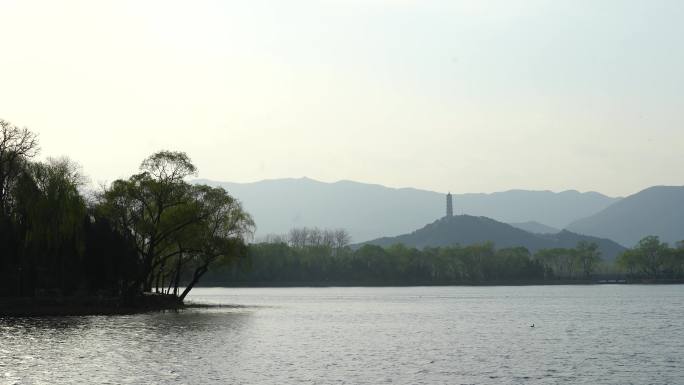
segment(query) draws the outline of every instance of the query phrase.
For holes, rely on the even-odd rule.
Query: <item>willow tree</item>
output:
[[[177,242],[178,263],[172,272],[175,277],[179,277],[183,266],[191,274],[185,288],[179,297],[182,301],[208,270],[210,264],[218,261],[225,262],[238,257],[246,255],[245,235],[252,234],[254,226],[253,220],[243,209],[239,201],[232,197],[223,189],[200,185],[193,188],[193,194],[196,200],[201,219],[194,223],[189,232],[192,237],[184,237],[184,243]],[[174,293],[178,294],[179,278],[174,281]]]
[[[19,284],[9,281],[20,281],[21,267],[17,258],[19,250],[19,234],[16,221],[16,201],[11,191],[15,189],[17,179],[28,162],[38,151],[38,144],[36,135],[25,128],[20,128],[0,118],[0,293],[9,291],[9,286],[15,291],[21,291]]]
[[[154,288],[163,291],[165,280],[175,280],[176,296],[182,269],[192,265],[190,261],[204,260],[190,282],[194,285],[211,263],[221,256],[236,255],[237,245],[244,244],[245,237],[252,233],[253,223],[249,215],[243,210],[238,201],[228,195],[223,189],[192,185],[185,178],[196,174],[196,168],[184,152],[161,151],[150,156],[141,163],[140,172],[125,180],[117,180],[100,195],[99,209],[115,226],[120,233],[137,246],[139,277],[130,288],[131,294],[140,291],[150,292]],[[181,300],[187,293],[180,295]]]
[[[46,162],[26,163],[12,189],[17,230],[20,235],[20,266],[26,276],[25,282],[28,289],[37,288],[58,288],[63,292],[73,289],[79,284],[77,276],[81,257],[84,251],[83,224],[86,217],[86,203],[78,191],[84,182],[79,166],[66,158],[50,159]]]

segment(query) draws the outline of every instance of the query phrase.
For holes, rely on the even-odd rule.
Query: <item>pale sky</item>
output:
[[[611,195],[626,195],[655,184],[683,185],[684,175],[684,1],[575,0],[521,1],[394,0],[92,1],[60,1],[0,0],[0,117],[39,133],[43,157],[66,155],[80,163],[94,183],[132,175],[143,158],[160,148],[187,151],[199,168],[201,178],[238,182],[304,176],[325,181],[348,180],[461,193],[525,189],[598,191]]]

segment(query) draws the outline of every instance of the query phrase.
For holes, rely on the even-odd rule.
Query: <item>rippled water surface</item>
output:
[[[335,384],[500,384],[684,384],[684,285],[670,286],[575,286],[368,288],[196,289],[190,296],[193,302],[242,306],[123,316],[106,316],[0,319],[0,384],[106,384]]]

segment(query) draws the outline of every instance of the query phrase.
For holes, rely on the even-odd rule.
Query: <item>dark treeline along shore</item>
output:
[[[251,234],[254,223],[238,202],[221,188],[189,184],[184,179],[197,172],[186,153],[163,151],[153,154],[142,162],[138,173],[125,180],[117,180],[97,192],[84,192],[85,180],[77,165],[67,158],[33,161],[39,150],[37,136],[32,132],[0,119],[0,314],[123,312],[137,309],[180,306],[188,293],[213,263],[246,255],[245,237]]]
[[[344,230],[325,230],[301,228],[294,229],[286,236],[270,236],[263,242],[248,246],[249,258],[227,265],[216,265],[205,277],[211,284],[247,286],[332,285],[379,285],[484,284],[533,284],[586,283],[608,278],[624,280],[628,282],[676,282],[684,279],[684,243],[673,249],[653,236],[645,237],[635,248],[622,253],[615,262],[603,261],[596,243],[580,241],[575,248],[556,248],[542,249],[533,254],[523,247],[496,248],[492,242],[465,246],[427,247],[420,249],[398,244],[385,247],[367,244],[355,249],[348,245],[349,239]]]

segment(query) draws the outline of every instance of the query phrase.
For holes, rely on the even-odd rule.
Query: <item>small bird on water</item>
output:
[[[532,328],[536,327],[535,326],[535,324],[533,323],[529,326]]]

